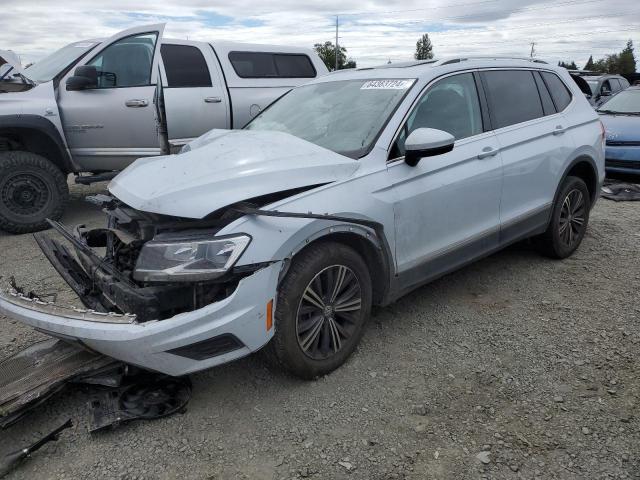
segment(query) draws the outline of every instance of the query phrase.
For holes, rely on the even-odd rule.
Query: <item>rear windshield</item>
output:
[[[302,86],[295,89],[270,106],[244,128],[251,130],[263,130],[285,132],[351,158],[360,158],[369,152],[382,129],[397,107],[414,83],[415,79],[390,79],[388,80],[349,80],[325,82]]]

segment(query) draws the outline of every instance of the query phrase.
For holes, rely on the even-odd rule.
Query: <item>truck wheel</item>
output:
[[[49,228],[45,218],[57,220],[62,216],[69,194],[66,177],[56,166],[43,157],[30,152],[18,151],[0,152],[0,229],[13,233],[27,233]]]
[[[591,204],[589,191],[584,181],[578,177],[568,176],[563,182],[557,199],[553,207],[552,215],[547,230],[537,240],[542,253],[552,258],[561,259],[569,257],[579,246],[586,232]]]
[[[309,247],[294,258],[291,267],[279,287],[275,316],[275,334],[269,346],[271,355],[289,372],[304,379],[312,379],[330,372],[344,363],[359,343],[370,315],[372,299],[372,284],[369,271],[361,256],[348,246],[333,242],[323,242]]]

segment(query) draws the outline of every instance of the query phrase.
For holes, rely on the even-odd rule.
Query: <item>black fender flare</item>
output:
[[[50,160],[58,165],[65,173],[70,173],[75,171],[72,161],[64,141],[55,125],[49,120],[39,115],[27,114],[11,114],[9,115],[0,115],[0,131],[15,129],[35,131],[46,136],[57,147],[57,157]]]

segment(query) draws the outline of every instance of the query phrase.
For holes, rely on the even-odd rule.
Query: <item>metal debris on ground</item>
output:
[[[53,441],[57,441],[61,432],[73,426],[71,419],[68,419],[65,423],[48,434],[36,442],[26,447],[8,454],[0,461],[0,479],[17,467],[19,463],[46,444]]]
[[[4,429],[14,423],[30,410],[42,403],[65,386],[68,382],[79,379],[84,375],[94,375],[119,366],[120,362],[108,357],[90,352],[72,344],[51,338],[31,345],[20,351],[0,361],[0,429]]]
[[[184,410],[191,397],[191,383],[188,378],[178,378],[163,376],[149,379],[113,390],[104,391],[94,397],[89,404],[92,411],[92,423],[89,428],[91,432],[100,430],[126,422],[139,419],[155,419],[168,416]]]
[[[610,200],[618,202],[623,201],[640,201],[640,184],[626,183],[610,183],[603,186],[601,190],[601,196]]]

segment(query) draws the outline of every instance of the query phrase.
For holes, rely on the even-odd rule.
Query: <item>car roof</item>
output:
[[[463,56],[438,59],[422,60],[388,64],[372,67],[364,67],[334,71],[318,79],[314,82],[332,81],[354,79],[394,79],[432,77],[434,72],[442,72],[482,68],[536,68],[559,71],[560,68],[537,59],[513,57],[491,57]]]

